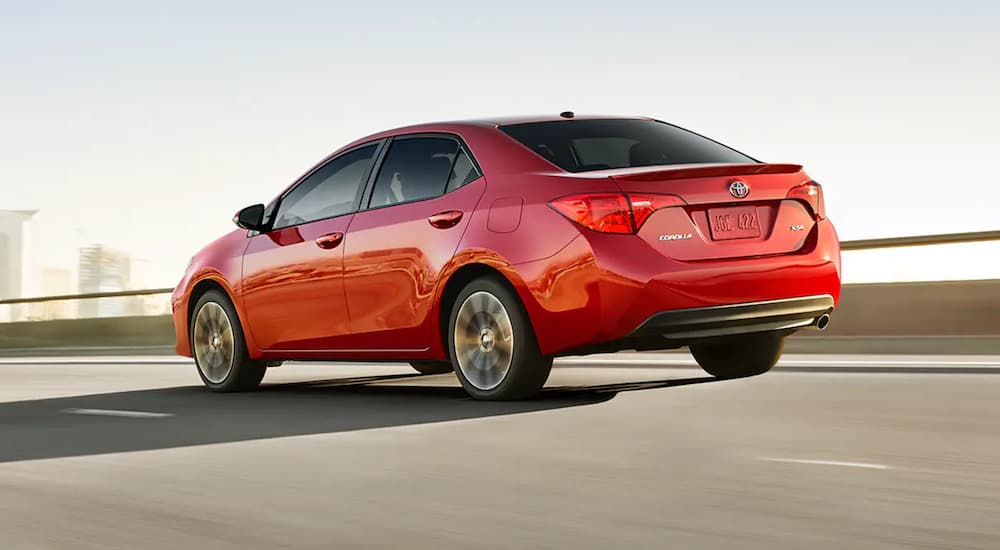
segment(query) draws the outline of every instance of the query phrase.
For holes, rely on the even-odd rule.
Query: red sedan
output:
[[[243,208],[234,220],[239,227],[197,253],[171,297],[178,353],[194,357],[202,381],[214,391],[236,391],[257,388],[268,366],[284,360],[407,361],[421,373],[454,372],[470,395],[480,399],[518,399],[536,394],[547,380],[554,356],[687,347],[709,374],[725,379],[766,373],[780,358],[784,337],[800,329],[825,327],[840,295],[840,251],[835,229],[825,214],[822,189],[796,164],[766,164],[698,134],[649,118],[577,117],[567,112],[559,116],[435,123],[391,130],[363,138],[326,157],[268,204]]]

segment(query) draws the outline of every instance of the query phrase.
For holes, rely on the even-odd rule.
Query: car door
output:
[[[354,216],[345,243],[345,287],[351,319],[352,344],[359,349],[384,350],[424,350],[431,336],[430,321],[434,290],[442,269],[452,257],[475,207],[485,188],[485,181],[474,160],[457,137],[448,135],[421,135],[394,138],[388,147],[365,202],[367,206]]]
[[[242,297],[249,327],[259,347],[266,350],[293,350],[310,351],[337,348],[350,329],[343,279],[344,238],[352,217],[359,206],[363,190],[381,142],[361,146],[341,154],[314,170],[280,197],[269,222],[272,229],[252,237],[243,257]]]

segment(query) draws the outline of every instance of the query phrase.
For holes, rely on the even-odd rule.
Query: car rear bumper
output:
[[[828,220],[820,221],[801,250],[788,254],[692,262],[675,260],[652,249],[644,240],[627,236],[584,233],[557,255],[544,261],[516,266],[525,283],[521,288],[543,353],[562,355],[633,349],[655,350],[680,347],[698,339],[757,332],[791,332],[812,325],[819,316],[835,308],[840,296],[840,255],[837,234]]]
[[[699,339],[748,333],[793,330],[815,325],[821,316],[834,310],[834,298],[828,295],[806,297],[665,311],[654,314],[629,334],[629,338],[659,337],[669,341],[684,343]]]

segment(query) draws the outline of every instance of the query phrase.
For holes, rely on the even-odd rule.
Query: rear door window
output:
[[[471,182],[480,177],[481,175],[475,165],[461,147],[457,153],[447,187],[445,192],[450,192]]]
[[[451,138],[422,137],[418,138],[400,138],[393,141],[381,165],[368,206],[373,208],[433,198],[444,193],[451,178],[453,164],[460,149],[458,142]]]

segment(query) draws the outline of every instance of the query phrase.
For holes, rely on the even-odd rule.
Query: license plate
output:
[[[708,214],[711,233],[713,240],[724,240],[750,238],[757,238],[761,236],[760,226],[756,206],[744,206],[742,207],[733,207],[709,209]]]

